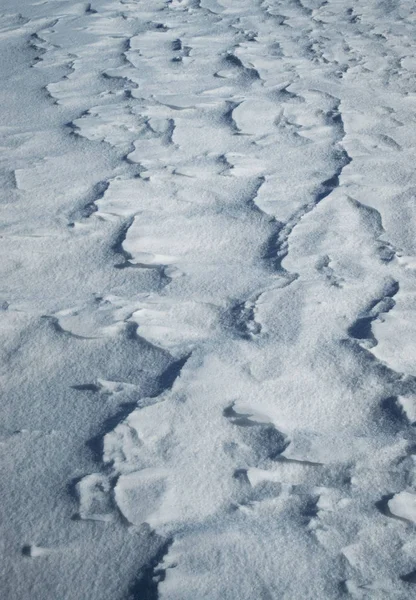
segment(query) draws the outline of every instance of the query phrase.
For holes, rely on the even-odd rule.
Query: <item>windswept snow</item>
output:
[[[2,0],[0,15],[0,88],[2,248],[0,300],[3,404],[0,438],[2,455],[1,500],[2,598],[9,600],[261,600],[411,599],[416,584],[416,348],[416,145],[415,10],[411,0],[143,0]]]

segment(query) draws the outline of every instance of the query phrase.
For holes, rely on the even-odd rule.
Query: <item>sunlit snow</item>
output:
[[[2,415],[0,428],[2,600],[411,600],[416,590],[416,43],[416,11],[410,0],[0,0],[1,280],[0,284]]]

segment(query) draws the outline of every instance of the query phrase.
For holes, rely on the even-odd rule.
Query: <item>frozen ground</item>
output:
[[[406,600],[414,597],[416,586],[416,347],[416,70],[414,1],[408,0],[0,0],[1,261],[1,376],[2,388],[0,508],[1,599],[8,600],[328,600],[344,599]]]

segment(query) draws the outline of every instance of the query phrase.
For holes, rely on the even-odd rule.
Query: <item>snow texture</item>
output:
[[[5,600],[406,600],[414,597],[416,580],[416,143],[416,14],[411,0],[48,0],[0,0],[1,256],[0,327],[2,399],[1,446],[1,597]]]

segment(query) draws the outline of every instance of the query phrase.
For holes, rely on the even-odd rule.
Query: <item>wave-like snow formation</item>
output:
[[[0,18],[1,73],[1,320],[3,403],[1,432],[2,596],[5,600],[264,600],[409,599],[414,596],[416,577],[416,352],[414,346],[416,331],[416,91],[415,12],[411,0],[92,0],[3,0]]]

